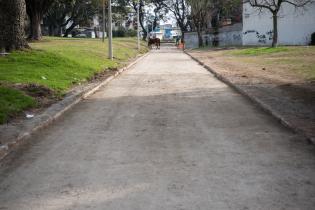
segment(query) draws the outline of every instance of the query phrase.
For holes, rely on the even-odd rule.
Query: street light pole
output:
[[[113,52],[112,37],[112,13],[111,0],[108,0],[108,35],[109,45],[108,43],[109,47],[109,59],[113,60]]]
[[[137,13],[137,31],[138,37],[137,35],[138,41],[137,39],[138,43],[137,43],[138,45],[138,50],[139,52],[141,48],[140,43],[140,0],[138,0]]]
[[[102,6],[103,10],[103,22],[102,37],[102,41],[105,42],[105,0],[103,0],[103,8]]]
[[[147,22],[147,32],[148,30],[147,36],[147,40],[149,40],[149,34],[150,36],[149,30],[149,26]]]

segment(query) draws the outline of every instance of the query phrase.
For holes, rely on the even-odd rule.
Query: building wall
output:
[[[158,37],[159,38],[165,40],[170,40],[174,39],[174,36],[182,36],[180,28],[174,27],[170,24],[165,24],[167,25],[161,25],[155,29],[155,32]],[[159,35],[162,34],[162,37]]]
[[[182,33],[180,29],[175,27],[175,29],[174,27],[172,33],[173,37],[176,36],[182,36]]]
[[[197,32],[189,32],[185,33],[184,39],[185,43],[185,48],[187,49],[191,49],[198,48],[198,37]]]
[[[305,45],[310,44],[311,34],[315,32],[315,3],[307,5],[305,9],[300,8],[296,10],[294,7],[286,3],[283,3],[282,9],[279,13],[278,24],[279,38],[278,43],[284,45]],[[264,11],[260,13],[254,8],[248,4],[244,4],[243,13],[243,45],[264,45],[271,44],[272,40],[272,33],[273,29],[272,22],[272,14],[268,11]]]
[[[243,44],[242,35],[242,23],[238,23],[233,25],[223,27],[219,29],[219,46],[239,46]]]
[[[242,45],[243,41],[242,40],[242,23],[232,25],[223,27],[219,29],[219,33],[217,39],[219,42],[219,46],[238,46]],[[197,32],[187,32],[189,33],[185,33],[185,48],[189,49],[198,48],[198,37]],[[215,39],[215,35],[212,34],[214,33],[203,33],[203,39],[204,45],[211,46],[212,46],[213,42]]]

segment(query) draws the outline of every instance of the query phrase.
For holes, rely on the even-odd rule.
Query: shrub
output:
[[[135,30],[130,29],[126,31],[126,36],[129,37],[136,37],[137,35],[137,31]]]
[[[113,33],[113,37],[133,37],[137,36],[137,31],[129,29],[130,30],[126,30],[126,29],[122,27],[117,30],[114,30]]]
[[[119,29],[117,30],[113,30],[113,37],[125,37],[125,33],[126,34],[124,29]]]

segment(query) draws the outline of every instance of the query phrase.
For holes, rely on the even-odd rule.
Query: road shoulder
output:
[[[261,107],[265,111],[273,116],[281,122],[281,123],[295,132],[302,135],[310,142],[315,143],[315,105],[309,102],[309,99],[306,104],[305,100],[301,99],[301,93],[298,98],[294,96],[298,90],[309,97],[310,93],[306,91],[303,87],[287,85],[280,85],[271,81],[266,82],[261,78],[248,75],[226,74],[226,72],[230,70],[227,68],[223,69],[214,64],[211,57],[203,55],[207,52],[199,52],[191,50],[193,51],[185,51],[186,54],[203,66],[212,73],[219,79],[227,84],[248,98],[253,102]],[[255,82],[251,82],[254,78]]]

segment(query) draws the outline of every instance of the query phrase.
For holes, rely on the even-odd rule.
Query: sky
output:
[[[161,25],[168,24],[173,24],[171,25],[176,26],[176,20],[173,16],[173,15],[169,13],[166,18],[167,20],[165,21],[161,20],[160,23]],[[153,9],[155,8],[148,6],[144,9],[149,13],[153,13]]]

